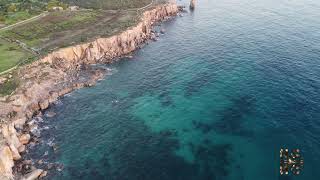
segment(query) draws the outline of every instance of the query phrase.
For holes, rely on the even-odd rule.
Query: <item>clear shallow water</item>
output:
[[[298,179],[311,180],[320,178],[319,164],[320,160],[320,37],[320,1],[310,0],[202,0],[197,3],[196,11],[162,24],[167,33],[157,42],[151,44],[136,52],[132,60],[124,60],[109,67],[115,70],[95,87],[78,90],[63,98],[61,103],[50,108],[57,116],[45,119],[44,125],[51,129],[42,131],[43,142],[53,141],[59,147],[56,154],[43,143],[30,153],[34,156],[49,151],[49,156],[44,157],[46,161],[64,163],[64,170],[50,175],[49,179],[64,179],[157,180],[187,179],[246,180]],[[300,177],[279,177],[279,151],[280,147],[301,148],[305,159],[305,167]]]

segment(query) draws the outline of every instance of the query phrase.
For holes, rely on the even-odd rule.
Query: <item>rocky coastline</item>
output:
[[[143,13],[140,22],[120,34],[106,38],[99,38],[91,42],[78,45],[57,50],[37,61],[21,68],[17,71],[17,75],[21,82],[19,86],[14,93],[8,96],[0,98],[0,180],[25,179],[30,180],[45,176],[47,171],[32,166],[33,163],[26,160],[21,159],[26,150],[26,144],[36,141],[37,137],[36,129],[37,125],[32,123],[32,119],[46,109],[60,97],[78,88],[93,86],[98,80],[103,78],[107,70],[101,67],[91,65],[111,63],[119,58],[128,54],[137,49],[148,40],[156,38],[156,34],[152,30],[155,23],[176,15],[181,9],[175,4],[171,3],[157,6]]]

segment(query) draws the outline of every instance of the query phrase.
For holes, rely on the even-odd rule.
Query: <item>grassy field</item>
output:
[[[10,25],[18,22],[21,21],[28,19],[34,16],[39,15],[37,14],[32,14],[26,11],[21,11],[17,12],[9,13],[6,17],[3,23],[3,24],[8,25]]]
[[[65,47],[89,41],[99,37],[107,37],[120,32],[135,24],[138,18],[138,12],[134,8],[141,8],[153,1],[151,0],[62,0],[70,5],[77,5],[83,8],[94,8],[92,9],[82,9],[78,11],[72,11],[66,10],[58,12],[51,12],[46,16],[23,25],[18,25],[8,29],[0,31],[0,38],[2,37],[13,41],[17,40],[25,44],[31,49],[35,50],[41,54],[44,55],[58,48]],[[30,54],[20,48],[16,45],[0,39],[0,73],[13,67],[24,59],[30,58]],[[22,12],[11,13],[9,25],[19,20],[29,17],[30,15]],[[164,0],[158,0],[155,2],[162,1]]]
[[[22,49],[17,45],[14,43],[10,43],[0,38],[0,73],[15,66],[22,61],[32,57],[32,54]]]
[[[21,25],[0,33],[1,36],[14,40],[18,40],[39,51],[43,54],[45,54],[57,48],[60,48],[87,41],[94,38],[103,36],[104,37],[112,35],[125,29],[131,26],[136,22],[137,12],[135,11],[117,11],[95,10],[83,10],[79,11],[73,11],[53,12],[45,17],[27,24],[28,25]]]
[[[9,95],[17,88],[19,84],[19,80],[15,78],[17,76],[14,76],[14,77],[8,80],[3,84],[0,84],[0,96],[4,96]]]
[[[58,12],[49,12],[47,16],[37,19],[22,25],[18,25],[11,28],[0,31],[0,75],[15,66],[26,64],[38,59],[39,57],[23,49],[15,43],[11,42],[19,41],[25,44],[30,49],[35,50],[42,55],[44,55],[56,49],[81,43],[90,41],[100,37],[107,37],[119,33],[137,23],[139,16],[138,11],[131,8],[139,8],[149,4],[153,0],[78,0],[76,4],[82,8],[93,8],[91,9],[82,9],[78,11],[72,11],[66,10]],[[19,80],[15,74],[16,70],[11,72],[13,77],[9,79],[4,83],[0,85],[0,96],[8,95],[14,91],[19,84]],[[12,21],[7,23],[10,24],[29,16],[25,14],[11,14],[14,16],[21,16],[19,17],[11,17]],[[76,1],[66,0],[71,6]]]
[[[35,21],[31,22],[26,25],[17,26],[9,30],[0,33],[4,37],[11,39],[15,39],[25,43],[30,47],[37,49],[41,49],[52,40],[56,39],[63,36],[63,32],[68,30],[71,31],[88,22],[95,20],[98,13],[94,11],[82,11],[76,12],[67,11],[63,12],[53,12],[45,17]]]
[[[62,0],[66,3],[72,5],[76,5],[85,8],[101,9],[110,10],[126,9],[133,8],[139,8],[147,5],[153,1],[151,0]]]
[[[14,24],[14,23],[28,19],[39,14],[47,9],[47,2],[50,0],[0,0],[0,24],[4,26]]]
[[[35,50],[41,54],[44,55],[56,49],[81,43],[90,41],[99,37],[107,37],[119,33],[138,22],[139,12],[133,8],[142,8],[149,4],[153,0],[64,0],[71,5],[76,5],[85,8],[78,11],[72,11],[66,10],[58,12],[49,12],[47,16],[32,21],[22,25],[19,25],[0,31],[0,75],[9,70],[17,65],[21,65],[26,64],[38,59],[39,57],[23,49],[17,44],[11,42],[19,41],[25,44],[30,49]],[[19,80],[15,74],[17,71],[11,71],[12,77],[2,84],[0,84],[0,96],[9,95],[19,86]],[[33,16],[22,12],[8,14],[5,25],[11,24]],[[5,74],[7,78],[8,73]]]

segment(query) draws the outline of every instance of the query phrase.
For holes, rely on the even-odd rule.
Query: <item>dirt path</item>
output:
[[[57,44],[66,40],[77,36],[92,29],[99,27],[102,24],[109,25],[107,24],[121,17],[124,14],[118,12],[107,18],[107,17],[101,19],[95,26],[91,26],[71,32],[67,31],[62,32],[65,34],[69,34],[69,36],[65,36],[61,38],[57,38],[43,45],[42,48],[46,48],[53,45]],[[14,27],[32,22],[40,19],[48,15],[50,13],[48,12],[44,12],[39,15],[35,16],[31,18],[2,28],[0,28],[0,32],[3,31],[7,30]],[[138,13],[150,7],[159,1],[160,0],[152,0],[149,4],[143,7],[139,8],[135,8],[124,10],[123,12],[133,11],[137,11]],[[37,56],[39,52],[35,52],[24,44],[20,42],[21,43],[18,43],[22,48],[28,51],[30,51]],[[17,65],[7,70],[0,73],[0,75],[2,75],[11,71],[17,68],[20,65]]]
[[[154,2],[154,1],[158,1],[156,0],[151,0],[153,1],[149,4],[143,7],[135,9],[138,11],[143,10],[151,6]]]
[[[8,26],[4,27],[0,29],[0,32],[14,27],[22,24],[28,23],[35,20],[39,19],[46,16],[48,13],[49,12],[45,12],[43,13],[42,13],[39,15],[33,17],[29,19],[22,21],[19,22]]]

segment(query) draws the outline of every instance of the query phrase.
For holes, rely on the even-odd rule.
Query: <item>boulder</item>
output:
[[[3,136],[11,151],[13,159],[16,160],[17,160],[21,159],[18,148],[22,145],[19,140],[17,136],[17,133],[13,123],[9,123],[11,124],[5,125],[3,126],[1,130]]]
[[[12,154],[13,160],[17,160],[21,159],[21,156],[17,148],[12,144],[10,144],[10,147],[9,145]]]
[[[18,152],[21,153],[25,151],[26,150],[26,146],[24,145],[23,145],[18,148]]]
[[[39,105],[42,111],[43,110],[44,110],[48,108],[49,106],[49,101],[47,100],[41,100],[39,103]]]
[[[38,179],[40,175],[44,172],[42,169],[36,169],[34,170],[28,174],[24,176],[26,177],[22,178],[22,180],[34,180]]]
[[[43,178],[43,177],[47,176],[47,171],[43,171],[39,177],[39,178]]]
[[[21,129],[19,130],[23,129],[23,127],[27,119],[25,118],[27,117],[22,117],[24,118],[20,118],[13,121],[14,125],[14,127],[17,129]]]
[[[54,166],[54,164],[53,163],[49,163],[47,166],[48,170],[52,169]]]
[[[29,143],[31,137],[30,134],[23,134],[19,137],[19,141],[24,145]]]
[[[42,159],[40,159],[37,163],[40,165],[42,165],[44,163]]]
[[[163,27],[160,31],[161,34],[164,34],[166,31]]]

